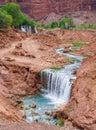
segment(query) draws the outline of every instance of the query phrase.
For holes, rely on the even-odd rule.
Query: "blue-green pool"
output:
[[[36,121],[49,124],[54,125],[58,124],[57,123],[57,119],[56,119],[51,116],[45,114],[45,112],[51,112],[57,108],[57,106],[48,98],[42,95],[36,95],[34,96],[27,96],[24,100],[23,106],[26,113],[26,121],[28,122],[32,122]],[[34,102],[36,104],[36,108],[31,108],[30,105],[31,107]]]

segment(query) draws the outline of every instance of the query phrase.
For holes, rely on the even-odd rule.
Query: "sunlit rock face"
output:
[[[3,4],[1,3],[11,2],[15,2],[21,5],[21,9],[27,14],[31,17],[37,20],[40,20],[46,18],[48,15],[49,14],[53,12],[57,14],[62,14],[71,13],[75,11],[88,10],[96,10],[96,0],[1,0],[0,3]]]

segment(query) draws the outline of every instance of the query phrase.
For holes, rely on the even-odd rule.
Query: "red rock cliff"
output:
[[[43,19],[47,17],[46,16],[51,13],[54,12],[57,14],[63,14],[67,12],[69,12],[81,10],[92,10],[96,9],[96,0],[1,0],[0,3],[9,2],[15,2],[21,5],[21,9],[26,13],[33,18],[35,18],[37,20],[41,20],[43,17]]]

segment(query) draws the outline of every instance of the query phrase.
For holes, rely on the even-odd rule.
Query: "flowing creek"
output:
[[[64,48],[59,48],[61,49],[56,49],[56,52],[60,54],[61,55],[65,56],[70,59],[74,61],[74,63],[67,65],[63,68],[59,70],[53,69],[46,69],[41,72],[41,78],[43,89],[41,89],[41,93],[42,94],[28,97],[27,96],[24,100],[24,104],[23,102],[25,113],[26,111],[26,121],[28,122],[32,122],[36,121],[46,123],[53,125],[56,125],[57,123],[57,119],[55,119],[51,116],[44,114],[47,112],[51,112],[53,111],[61,105],[64,104],[68,103],[69,99],[70,101],[72,87],[73,83],[73,82],[76,78],[76,76],[74,72],[78,69],[81,63],[84,58],[85,57],[80,56],[76,56],[68,54],[69,53],[64,53]],[[36,104],[36,108],[31,108],[32,104]]]

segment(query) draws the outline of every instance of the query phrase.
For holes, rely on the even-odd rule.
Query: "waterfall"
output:
[[[28,32],[32,33],[32,27],[31,26],[23,25],[25,26],[21,26],[21,31],[24,32]],[[34,33],[38,34],[38,29],[37,31],[36,25],[33,30],[34,30]]]
[[[75,69],[79,67],[79,64],[77,63],[73,63],[75,64],[68,65],[64,68],[58,71],[51,69],[46,69],[41,72],[42,84],[44,86],[43,91],[43,95],[46,96],[55,102],[61,104],[61,103],[65,103],[65,104],[69,101],[71,94],[72,87],[74,79],[76,79],[76,76],[72,73]]]
[[[38,32],[36,26],[34,28],[35,33],[38,34]]]
[[[21,26],[21,30],[22,32],[26,32],[26,30],[25,26]]]
[[[81,63],[84,58],[85,57],[80,56],[76,56],[65,53],[64,52],[64,48],[59,48],[61,49],[56,49],[56,52],[65,56],[73,60],[75,62],[72,64],[64,66],[66,67],[58,71],[54,69],[46,69],[41,72],[41,78],[43,87],[42,91],[44,96],[45,96],[51,99],[53,102],[61,104],[62,103],[66,103],[64,104],[68,103],[69,100],[71,96],[71,92],[73,84],[73,82],[76,78],[76,74],[75,76],[74,71],[76,71],[79,67]]]
[[[21,26],[21,31],[24,32],[30,32],[31,34],[32,30],[32,27],[30,26],[24,25],[26,26]]]

